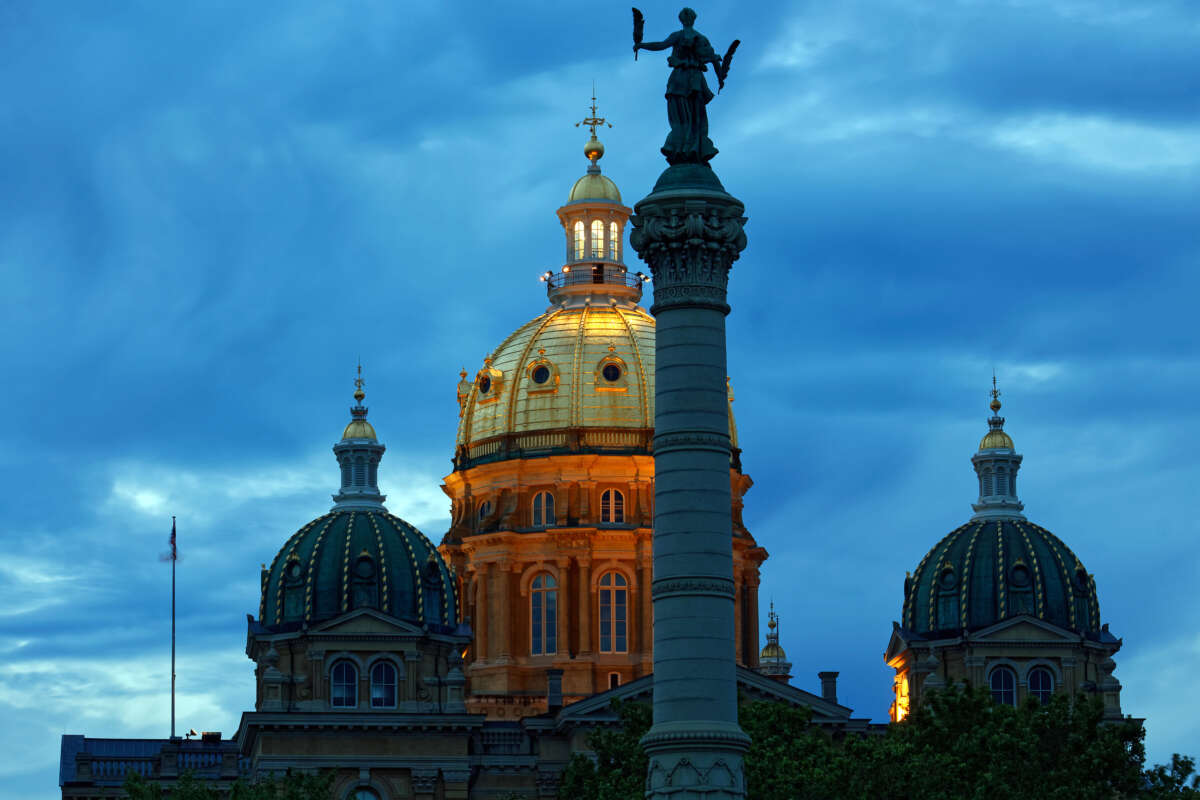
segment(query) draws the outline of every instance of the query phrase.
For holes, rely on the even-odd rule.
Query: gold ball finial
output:
[[[584,155],[593,163],[597,161],[604,155],[605,149],[603,144],[597,139],[593,136],[585,145],[584,150]]]
[[[356,389],[353,396],[360,405],[365,396],[365,392],[361,389],[365,381],[361,378],[362,370],[361,363],[359,363],[357,369],[357,375],[354,382]]]
[[[993,374],[993,388],[991,392],[992,401],[991,399],[990,407],[995,415],[1000,410],[1001,404],[998,398],[1000,394],[997,387],[995,374]]]
[[[584,148],[584,154],[594,166],[599,159],[604,155],[605,149],[603,145],[596,137],[596,129],[605,125],[612,126],[606,119],[598,117],[594,84],[593,90],[590,116],[579,122],[575,123],[575,127],[586,126],[590,129],[591,136]]]

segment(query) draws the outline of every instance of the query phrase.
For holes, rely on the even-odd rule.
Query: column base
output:
[[[743,756],[750,743],[749,737],[734,723],[704,722],[670,722],[655,724],[641,740],[649,759],[646,787],[646,800],[743,800],[746,796]]]

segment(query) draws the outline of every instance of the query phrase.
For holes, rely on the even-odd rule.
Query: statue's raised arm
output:
[[[693,28],[697,12],[685,7],[678,15],[683,27],[660,42],[641,42],[642,14],[634,8],[634,51],[644,50],[655,51],[672,49],[667,63],[673,68],[666,89],[670,132],[661,150],[670,164],[696,163],[705,164],[719,152],[709,138],[706,105],[714,97],[703,74],[712,63],[720,86],[724,84],[729,62],[738,43],[734,42],[723,62],[703,35]]]

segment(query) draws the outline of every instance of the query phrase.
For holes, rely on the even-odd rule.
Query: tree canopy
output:
[[[752,740],[744,761],[749,795],[757,800],[1023,800],[1030,797],[1051,800],[1178,799],[1200,800],[1200,784],[1192,759],[1176,755],[1171,765],[1145,769],[1142,726],[1131,720],[1105,724],[1098,698],[1055,696],[1044,706],[1033,700],[1018,709],[994,703],[986,690],[951,688],[932,694],[929,702],[879,736],[850,736],[839,743],[812,724],[810,711],[775,702],[741,702],[738,721]],[[576,753],[564,774],[559,796],[565,800],[642,800],[646,760],[638,741],[651,725],[650,709],[645,704],[614,704],[622,726],[594,732],[589,741],[596,758]]]

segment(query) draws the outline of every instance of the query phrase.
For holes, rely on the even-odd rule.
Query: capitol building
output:
[[[262,554],[260,603],[247,611],[245,653],[253,666],[255,701],[232,734],[185,739],[111,739],[101,731],[66,732],[62,740],[60,783],[63,798],[118,798],[128,770],[168,786],[187,770],[219,786],[289,770],[335,770],[337,800],[464,800],[468,798],[553,797],[571,753],[586,751],[589,732],[616,722],[612,700],[649,702],[653,686],[652,529],[654,515],[655,319],[642,304],[649,279],[626,262],[631,209],[601,166],[604,150],[594,126],[584,149],[586,172],[573,183],[564,175],[564,203],[555,212],[563,234],[560,268],[542,274],[544,288],[482,362],[445,382],[457,395],[458,435],[445,446],[454,468],[442,479],[452,518],[448,531],[422,531],[387,511],[387,433],[409,423],[404,408],[367,408],[370,364],[355,382],[349,418],[329,417],[334,459],[328,464],[332,504],[327,513],[278,532],[278,551]],[[1061,692],[1099,694],[1111,719],[1123,717],[1113,657],[1122,644],[1102,618],[1096,581],[1067,542],[1028,519],[1017,481],[1022,461],[994,390],[990,417],[981,418],[981,442],[963,443],[963,470],[970,459],[979,483],[972,514],[896,577],[895,620],[884,658],[894,673],[891,709],[852,709],[838,703],[837,671],[793,679],[778,616],[760,600],[759,586],[771,543],[758,541],[742,520],[753,479],[744,471],[735,415],[736,363],[731,363],[728,395],[735,641],[738,689],[744,697],[810,708],[814,723],[835,737],[872,732],[871,716],[900,720],[930,691],[960,681],[990,688],[997,702],[1015,704]]]

